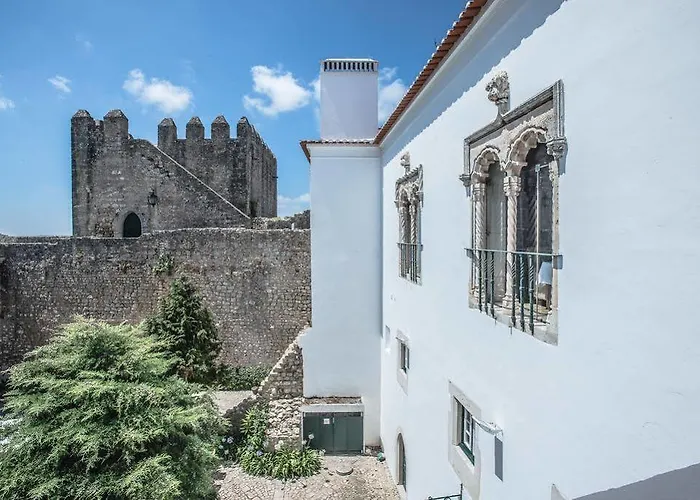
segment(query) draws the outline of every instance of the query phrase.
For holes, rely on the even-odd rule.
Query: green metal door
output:
[[[329,453],[358,453],[362,451],[363,439],[363,418],[361,413],[306,413],[303,420],[303,438],[308,441],[310,446],[315,449],[322,449]],[[308,439],[312,434],[314,439]]]

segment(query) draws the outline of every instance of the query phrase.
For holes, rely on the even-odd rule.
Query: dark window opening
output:
[[[140,237],[142,233],[142,227],[141,222],[139,218],[135,213],[131,212],[127,216],[124,221],[123,228],[123,237],[127,238],[132,237]]]
[[[458,409],[459,429],[459,446],[473,465],[475,461],[473,451],[474,449],[474,421],[471,414],[461,403],[457,402]]]
[[[401,342],[400,345],[401,367],[401,371],[407,372],[409,368],[409,348],[405,343]]]
[[[406,458],[405,449],[403,439],[401,434],[398,437],[398,484],[403,486],[406,490],[406,481],[407,473]]]

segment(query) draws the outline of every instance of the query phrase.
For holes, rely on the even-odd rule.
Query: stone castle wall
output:
[[[174,159],[244,212],[254,217],[273,217],[277,215],[277,160],[271,150],[253,126],[243,117],[236,123],[236,137],[232,138],[229,124],[223,116],[219,116],[212,122],[210,138],[205,138],[205,129],[199,118],[193,118],[186,124],[186,139],[179,139],[175,122],[169,118],[162,121],[158,128],[158,148]]]
[[[137,238],[15,238],[12,242],[0,244],[0,371],[17,362],[25,352],[46,342],[58,325],[79,314],[115,322],[123,321],[138,322],[155,311],[173,276],[184,275],[190,277],[200,290],[217,323],[223,344],[222,359],[232,365],[275,364],[288,346],[311,320],[310,267],[310,234],[308,230],[257,230],[230,228],[226,229],[192,229],[158,232]],[[166,272],[168,262],[172,262],[172,276]]]
[[[255,229],[310,229],[310,209],[290,216],[267,218],[252,218],[252,227]]]
[[[193,118],[187,125],[185,139],[178,139],[176,126],[172,119],[166,119],[158,126],[158,147],[145,140],[131,138],[127,117],[119,110],[110,111],[102,120],[94,120],[87,111],[80,110],[71,119],[71,129],[73,234],[77,236],[122,237],[125,218],[132,212],[138,216],[143,232],[186,228],[251,226],[250,217],[272,217],[276,216],[277,165],[276,158],[252,125],[243,117],[236,125],[236,138],[230,138],[230,127],[223,116],[217,118],[211,126],[211,138],[204,138],[204,127],[199,118]]]

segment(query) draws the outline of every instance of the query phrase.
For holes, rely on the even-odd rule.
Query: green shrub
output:
[[[216,385],[221,367],[216,361],[221,349],[216,327],[211,314],[204,304],[200,295],[194,285],[187,278],[181,277],[173,280],[169,292],[161,301],[158,313],[146,321],[146,330],[167,344],[169,352],[177,358],[177,363],[174,368],[175,372],[186,381],[204,384],[210,386]]]
[[[271,367],[262,365],[256,366],[231,368],[229,367],[222,367],[219,371],[219,380],[218,378],[219,387],[224,390],[249,390],[260,385],[270,372]]]
[[[216,440],[224,425],[210,397],[201,387],[167,375],[175,361],[164,356],[160,345],[140,328],[126,325],[115,326],[80,319],[63,327],[48,344],[35,350],[11,370],[5,405],[6,417],[15,421],[9,425],[0,426],[0,444],[4,438],[8,442],[0,447],[0,499],[78,499],[143,500],[205,499],[214,497],[212,475],[219,462],[216,456]]]
[[[246,413],[241,426],[244,439],[238,450],[237,457],[241,468],[249,474],[259,476],[268,476],[279,479],[290,479],[298,477],[310,476],[318,472],[321,466],[320,453],[305,446],[300,450],[296,450],[284,445],[278,445],[273,452],[266,451],[267,445],[265,434],[268,426],[268,409],[262,405],[255,405]]]

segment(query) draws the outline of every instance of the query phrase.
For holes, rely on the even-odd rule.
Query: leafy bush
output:
[[[320,454],[304,445],[301,450],[292,449],[280,443],[273,452],[266,451],[267,443],[265,434],[268,426],[268,409],[262,405],[256,405],[249,410],[243,420],[241,426],[244,440],[238,450],[238,458],[241,468],[249,474],[259,476],[269,476],[279,479],[288,479],[312,475],[318,472],[321,466]]]
[[[10,440],[0,447],[0,499],[155,499],[162,500],[214,498],[212,475],[219,462],[216,456],[216,440],[224,425],[209,395],[200,387],[167,375],[175,361],[164,356],[160,345],[140,328],[126,325],[114,326],[79,318],[75,323],[64,326],[48,344],[35,350],[11,370],[5,410],[12,424],[0,426],[0,441]]]
[[[221,349],[216,327],[211,314],[204,305],[201,297],[194,285],[187,278],[181,277],[173,280],[168,294],[162,299],[158,313],[146,321],[146,330],[166,343],[169,351],[178,359],[174,371],[186,381],[205,384],[209,386],[216,385],[221,367],[216,361]]]
[[[219,369],[219,378],[218,382],[220,387],[225,390],[250,390],[254,387],[260,386],[271,370],[269,366],[260,365],[256,366],[231,368],[227,367]]]

